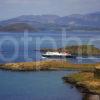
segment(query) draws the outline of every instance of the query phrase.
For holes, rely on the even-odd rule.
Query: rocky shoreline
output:
[[[86,86],[87,85],[82,84],[78,84],[77,81],[74,80],[70,78],[67,78],[63,77],[63,80],[68,83],[74,85],[77,89],[78,87],[78,91],[79,89],[81,93],[85,93],[97,95],[100,95],[100,93],[97,93],[88,89]]]
[[[47,60],[49,61],[44,61],[30,62],[26,62],[12,63],[0,64],[0,69],[4,70],[19,71],[31,71],[46,70],[81,70],[86,71],[84,70],[89,71],[93,71],[94,70],[94,66],[99,65],[100,65],[100,63],[94,64],[74,64],[67,61],[63,61],[53,60]]]
[[[100,100],[100,95],[92,94],[84,94],[83,96],[83,100]]]
[[[86,73],[90,73],[90,70],[92,74],[94,70],[94,66],[100,65],[100,63],[94,64],[73,64],[66,61],[61,61],[53,60],[49,60],[51,61],[47,61],[33,62],[28,62],[14,63],[0,64],[0,68],[1,70],[10,71],[21,71],[25,72],[28,71],[26,72],[33,71],[54,71],[63,70],[67,70],[71,71],[69,70],[73,71],[71,70],[77,71],[75,70],[79,71],[83,71],[83,74],[85,70]],[[92,89],[90,89],[86,86],[87,85],[81,82],[80,80],[80,82],[76,79],[78,78],[74,79],[73,76],[67,76],[63,77],[63,79],[64,81],[73,85],[83,94],[83,100],[100,100],[100,90],[99,92],[95,91],[92,91]],[[80,75],[79,73],[78,75]]]
[[[85,82],[79,82],[68,76],[69,77],[66,76],[62,78],[65,82],[71,84],[77,88],[82,94],[83,95],[83,99],[81,100],[100,100],[100,90],[99,92],[95,91],[91,90],[93,89],[87,88],[89,87],[85,84],[83,83]]]

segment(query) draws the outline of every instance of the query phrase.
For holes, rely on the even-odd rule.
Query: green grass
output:
[[[14,63],[0,64],[0,68],[2,69],[17,70],[24,70],[22,71],[27,70],[27,71],[30,70],[34,70],[38,69],[43,70],[58,69],[74,70],[80,70],[87,71],[85,70],[89,71],[94,69],[94,66],[100,64],[100,63],[94,64],[73,64],[67,61],[61,61],[53,60],[49,60],[47,61],[33,62],[26,62],[18,63]]]
[[[80,85],[85,87],[91,92],[100,94],[100,81],[99,77],[98,80],[95,76],[94,78],[94,73],[92,72],[81,72],[79,73],[78,73],[70,75],[64,77],[65,81],[66,79],[70,79],[76,82],[76,84],[80,86]]]

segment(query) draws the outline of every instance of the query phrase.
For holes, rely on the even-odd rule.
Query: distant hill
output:
[[[62,27],[65,27],[66,29],[71,31],[72,30],[93,30],[91,31],[95,30],[100,31],[100,12],[95,12],[97,13],[86,14],[84,15],[74,14],[67,16],[62,17],[55,15],[40,15],[42,16],[38,15],[25,15],[10,19],[2,21],[0,21],[0,31],[21,31],[23,30],[25,29],[23,28],[28,29],[32,31],[37,30],[61,30]],[[16,26],[18,28],[13,28]],[[21,29],[22,27],[22,30]]]
[[[54,24],[56,19],[60,18],[58,17],[60,16],[52,15],[40,15],[42,16],[38,15],[24,15],[14,18],[6,20],[0,22],[0,25],[4,25],[3,26],[10,24],[19,23],[25,23],[29,24],[33,26],[40,27],[46,24]]]
[[[96,12],[98,13],[93,13],[84,15],[74,14],[69,16],[65,16],[60,18],[56,20],[56,24],[57,23],[61,25],[62,24],[63,25],[76,26],[99,26],[100,28],[100,12]]]
[[[0,29],[0,31],[11,32],[25,32],[23,31],[27,30],[31,32],[36,31],[38,31],[38,30],[34,28],[30,25],[25,23],[16,23],[14,24],[10,24],[6,26],[2,26]]]

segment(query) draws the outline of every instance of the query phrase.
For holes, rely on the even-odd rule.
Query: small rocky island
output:
[[[100,49],[94,46],[95,45],[91,45],[85,44],[87,45],[79,45],[65,46],[64,48],[52,49],[45,48],[41,49],[41,52],[45,52],[49,51],[54,52],[52,51],[62,52],[66,52],[66,51],[72,54],[72,55],[81,56],[100,56]]]
[[[58,60],[48,60],[46,61],[29,62],[25,62],[13,63],[0,64],[0,69],[6,70],[19,71],[31,71],[46,70],[79,70],[86,71],[84,70],[88,71],[86,70],[90,71],[94,69],[94,66],[99,65],[100,63],[92,64],[74,64],[67,61],[60,60],[62,61]]]

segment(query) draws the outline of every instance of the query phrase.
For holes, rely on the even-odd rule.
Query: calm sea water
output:
[[[61,32],[41,32],[27,33],[10,33],[6,32],[6,33],[1,32],[0,35],[0,63],[11,62],[17,62],[32,61],[43,60],[40,51],[34,51],[39,49],[39,47],[42,48],[57,48],[66,46],[71,45],[77,45],[77,42],[81,44],[90,44],[90,43],[100,48],[100,42],[99,37],[100,32],[67,32],[62,34]],[[100,60],[100,58],[98,57],[91,57],[89,58],[79,57],[76,59],[66,59],[74,63],[92,63],[99,62]]]
[[[72,89],[71,85],[64,83],[62,79],[61,79],[64,75],[73,73],[74,72],[62,71],[47,71],[41,72],[43,71],[37,72],[14,72],[0,71],[0,100],[70,100],[82,100],[82,97],[78,90],[75,88],[73,87]]]
[[[64,75],[73,73],[74,72],[62,71],[49,71],[41,72],[43,71],[37,72],[16,72],[4,71],[0,71],[0,100],[70,100],[82,100],[82,97],[78,90],[76,88],[72,88],[72,86],[68,84],[65,84],[62,79],[61,79]],[[100,42],[96,40],[99,39],[99,32],[70,32],[66,33],[65,39],[63,38],[62,38],[62,34],[59,32],[37,32],[35,33],[30,33],[29,32],[28,37],[29,40],[27,44],[27,35],[25,38],[24,35],[26,34],[22,33],[0,33],[0,63],[11,62],[15,62],[32,61],[43,60],[40,52],[35,50],[39,48],[39,44],[41,48],[53,48],[53,46],[58,48],[67,45],[73,45],[78,44],[74,41],[71,41],[67,43],[68,39],[73,39],[73,38],[77,40],[78,39],[83,43],[81,44],[85,44],[91,41],[96,41],[91,44],[93,44],[97,47],[100,47],[99,43]],[[92,58],[94,57],[88,58],[79,57],[76,59],[66,59],[69,61],[75,63],[93,63],[98,62],[100,61],[98,57]],[[62,46],[62,41],[63,39],[63,44]],[[51,45],[54,44],[56,45]],[[41,40],[42,38],[42,42]],[[24,43],[23,41],[24,39]]]

